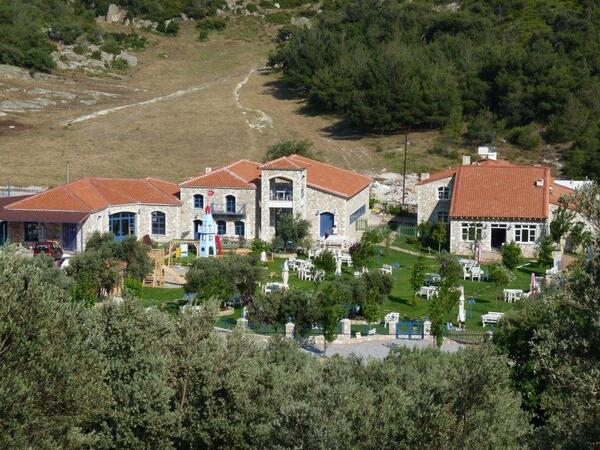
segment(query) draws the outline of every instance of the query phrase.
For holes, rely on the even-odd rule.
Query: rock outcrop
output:
[[[127,12],[126,10],[121,8],[115,4],[110,4],[106,16],[106,23],[120,23],[126,18]]]

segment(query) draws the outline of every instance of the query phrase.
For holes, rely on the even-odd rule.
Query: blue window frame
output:
[[[194,208],[201,209],[204,207],[204,196],[200,194],[196,194],[193,196],[194,202]]]
[[[152,229],[152,234],[157,235],[166,235],[166,218],[165,213],[160,211],[156,211],[152,213],[151,217]]]
[[[223,220],[219,220],[215,223],[217,223],[217,234],[220,235],[225,235],[226,233],[226,222]]]
[[[116,213],[109,216],[109,230],[115,237],[118,241],[122,240],[128,236],[136,234],[135,213],[129,212],[119,212],[121,213]]]
[[[355,212],[351,214],[349,223],[352,224],[358,220],[361,216],[365,214],[366,210],[366,205],[362,205],[362,206],[355,211]]]
[[[245,235],[245,226],[244,222],[240,221],[236,221],[235,224],[235,235],[238,236],[244,237]]]
[[[236,211],[236,200],[235,196],[231,195],[227,195],[226,198],[226,212],[231,213],[235,213]]]

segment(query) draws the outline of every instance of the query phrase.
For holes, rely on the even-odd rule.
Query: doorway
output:
[[[320,213],[320,236],[323,237],[326,235],[331,235],[333,231],[334,221],[334,214],[328,212]]]
[[[491,231],[491,247],[494,249],[501,249],[503,244],[506,242],[507,229],[504,227],[501,228],[492,226]]]
[[[193,227],[194,233],[193,233],[195,241],[196,240],[200,240],[200,237],[202,232],[203,222],[202,220],[194,220],[193,223]]]

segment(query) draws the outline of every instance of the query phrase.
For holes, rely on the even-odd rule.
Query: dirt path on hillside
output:
[[[90,114],[83,115],[73,119],[68,119],[60,122],[60,124],[65,126],[90,120],[100,117],[108,115],[112,113],[126,109],[131,108],[155,104],[159,102],[175,99],[179,97],[206,89],[212,86],[226,82],[232,77],[226,76],[212,82],[208,82],[201,85],[177,91],[164,95],[159,96],[143,101],[101,110]]]

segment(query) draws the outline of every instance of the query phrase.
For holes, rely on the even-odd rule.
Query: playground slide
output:
[[[217,249],[217,255],[221,255],[223,254],[222,247],[221,237],[218,235],[215,236],[215,241]]]

